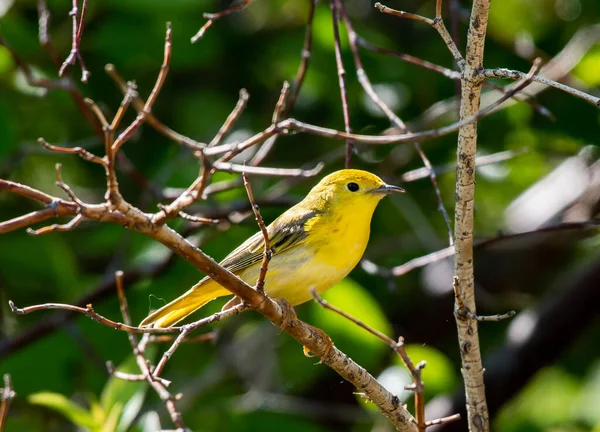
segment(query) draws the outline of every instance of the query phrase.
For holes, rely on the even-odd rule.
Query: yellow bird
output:
[[[271,297],[284,299],[293,305],[299,305],[311,299],[311,287],[320,294],[336,284],[349,274],[362,257],[369,239],[371,218],[378,203],[386,194],[404,192],[402,188],[386,184],[378,176],[362,170],[344,169],[333,173],[323,178],[302,201],[285,212],[267,227],[272,255],[265,280],[264,291]],[[152,313],[142,322],[140,326],[168,327],[177,323],[213,299],[232,293],[210,278],[206,277],[180,297]],[[256,284],[263,257],[264,241],[263,233],[259,232],[247,240],[225,258],[220,264],[250,285]]]

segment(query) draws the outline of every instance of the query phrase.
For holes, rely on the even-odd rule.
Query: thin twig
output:
[[[274,176],[279,177],[299,177],[306,178],[313,177],[320,173],[324,167],[323,163],[317,164],[314,168],[308,169],[290,169],[282,168],[260,167],[247,166],[225,162],[216,162],[212,165],[216,170],[229,172],[244,173],[252,175]]]
[[[453,279],[453,289],[455,297],[455,302],[456,306],[455,311],[457,318],[463,319],[470,318],[470,319],[482,322],[498,322],[502,320],[514,317],[516,315],[516,311],[512,310],[506,313],[486,316],[477,315],[469,310],[465,305],[460,292],[460,283],[458,277],[455,276]]]
[[[334,47],[339,86],[340,90],[343,116],[344,120],[345,133],[351,133],[350,118],[346,85],[346,74],[341,55],[341,42],[340,40],[338,20],[339,12],[338,0],[330,0],[330,6],[332,17],[334,40]],[[351,157],[354,144],[350,139],[346,139],[346,145],[345,168],[350,168]]]
[[[509,150],[481,156],[477,156],[475,160],[476,165],[475,168],[480,168],[488,165],[506,161],[524,154],[528,152],[527,147],[519,150]],[[412,170],[402,174],[400,178],[402,182],[406,183],[416,181],[420,179],[427,178],[429,175],[429,171],[425,168],[417,168],[419,169]],[[456,163],[439,166],[433,168],[438,175],[456,171]]]
[[[158,395],[165,405],[172,421],[180,430],[188,431],[183,421],[181,414],[177,409],[175,405],[176,398],[166,389],[165,381],[155,378],[150,368],[150,363],[145,356],[145,348],[149,335],[145,334],[140,343],[132,332],[128,332],[128,337],[139,368],[146,380]],[[122,315],[126,325],[131,326],[131,320],[123,285],[123,272],[118,270],[115,274],[115,281]]]
[[[378,2],[374,6],[382,13],[404,18],[423,22],[433,27],[439,34],[445,43],[448,49],[452,55],[460,71],[464,70],[465,61],[457,46],[454,42],[443,22],[441,14],[441,0],[436,0],[436,18],[434,19],[427,18],[419,15],[393,9],[386,6]]]
[[[4,387],[0,389],[0,432],[4,430],[5,425],[8,414],[12,401],[16,395],[15,391],[13,389],[10,374],[6,373],[3,378],[4,380]]]
[[[249,94],[246,89],[241,89],[239,92],[239,98],[237,103],[235,107],[221,127],[218,132],[213,139],[209,144],[208,147],[212,147],[221,144],[223,139],[231,130],[243,112],[245,108],[249,98]]]
[[[171,23],[168,21],[165,38],[163,62],[155,84],[147,100],[141,113],[139,113],[135,120],[122,132],[112,144],[111,148],[112,152],[116,154],[120,148],[126,141],[130,139],[133,134],[141,125],[145,120],[147,116],[151,111],[153,105],[156,100],[165,81],[168,73],[172,50],[172,34]]]
[[[398,128],[403,132],[409,132],[405,124],[379,97],[373,87],[364,68],[358,50],[357,41],[357,35],[342,2],[339,2],[339,9],[346,26],[348,32],[350,45],[357,72],[358,79],[366,93],[388,118],[394,126]],[[438,203],[438,208],[442,215],[447,229],[449,245],[453,246],[453,238],[450,218],[445,208],[437,180],[436,174],[431,163],[422,149],[418,142],[414,142],[413,144],[427,170],[435,192]]]
[[[40,137],[37,141],[47,149],[54,152],[68,154],[76,154],[85,160],[94,163],[106,166],[105,160],[100,157],[93,154],[85,149],[81,147],[66,148],[52,145],[48,143],[45,139]]]
[[[164,353],[161,359],[152,373],[154,377],[158,377],[162,372],[165,366],[181,343],[188,334],[202,326],[212,323],[231,316],[236,315],[246,309],[246,305],[240,304],[220,312],[219,312],[195,322],[181,327],[180,333],[174,341],[170,348],[166,351]],[[206,335],[200,335],[204,337]]]
[[[361,265],[364,271],[370,274],[376,274],[385,277],[398,277],[416,269],[441,260],[450,256],[454,253],[454,246],[449,247],[421,257],[415,258],[402,265],[394,267],[390,269],[381,267],[371,261],[364,259],[361,261]]]
[[[316,302],[320,304],[323,308],[328,309],[342,316],[381,340],[397,353],[402,359],[409,370],[413,379],[413,384],[405,388],[415,393],[415,414],[418,432],[424,432],[427,426],[424,410],[425,406],[424,393],[424,384],[421,378],[421,372],[425,365],[424,360],[415,366],[406,352],[404,345],[404,339],[401,337],[396,341],[383,333],[366,324],[335,306],[329,303],[319,296],[313,287],[311,293]],[[434,420],[435,424],[442,422],[442,419]],[[461,416],[457,414],[453,418],[457,419]]]
[[[248,180],[246,173],[242,173],[245,188],[255,216],[255,218],[263,236],[264,244],[263,260],[262,260],[258,278],[255,285],[256,290],[260,292],[264,291],[265,280],[268,269],[268,265],[272,257],[273,252],[270,243],[269,234],[263,220],[258,204],[256,204],[250,183]]]
[[[550,86],[582,99],[595,105],[596,106],[600,106],[600,98],[596,97],[574,88],[550,79],[533,74],[529,79],[536,82]],[[487,78],[501,78],[517,80],[525,79],[530,75],[519,71],[502,68],[496,68],[494,69],[484,69],[482,72],[483,76]]]
[[[204,13],[203,17],[208,20],[200,29],[191,39],[191,42],[194,43],[204,36],[204,34],[213,23],[215,21],[221,18],[230,14],[241,10],[254,0],[243,0],[239,3],[234,5],[229,8],[217,13]]]
[[[83,32],[85,15],[87,8],[87,0],[82,0],[81,14],[78,22],[78,0],[73,0],[72,10],[68,13],[72,18],[72,47],[69,55],[65,60],[59,70],[58,74],[62,77],[69,65],[73,65],[78,60],[81,68],[82,74],[81,82],[87,83],[90,73],[86,67],[80,52],[80,43]]]
[[[196,141],[173,130],[158,120],[151,111],[146,114],[145,121],[156,130],[162,134],[176,142],[181,144],[195,151],[200,150],[206,146],[206,144]],[[111,64],[106,64],[105,69],[106,73],[110,76],[124,94],[129,91],[132,83],[130,82],[126,82],[118,73],[115,66]],[[137,112],[140,113],[144,110],[145,101],[136,93],[132,103]]]
[[[292,109],[295,104],[308,69],[312,50],[312,34],[314,14],[316,8],[317,0],[309,0],[309,9],[307,22],[305,28],[305,35],[304,42],[301,53],[301,61],[293,83],[288,102],[284,115],[287,116],[291,113]]]

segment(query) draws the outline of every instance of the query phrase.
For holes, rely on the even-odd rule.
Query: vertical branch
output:
[[[311,55],[312,45],[312,32],[314,16],[317,0],[309,0],[310,4],[308,17],[306,26],[305,37],[301,55],[301,61],[295,78],[293,82],[292,90],[290,93],[288,103],[285,112],[285,116],[289,115],[294,106],[305,77],[308,68]]]
[[[258,278],[256,284],[256,290],[260,292],[264,291],[265,280],[268,269],[268,264],[272,257],[272,252],[270,244],[269,235],[258,206],[255,201],[251,187],[246,174],[242,173],[245,188],[255,216],[257,223],[258,224],[264,239],[264,249],[263,258],[260,269]]]
[[[466,308],[476,314],[474,291],[473,252],[473,221],[475,182],[475,158],[477,139],[477,123],[462,126],[459,130],[457,154],[456,203],[455,212],[455,275],[458,280],[458,290]],[[455,313],[462,364],[462,372],[465,386],[466,404],[470,432],[489,430],[489,417],[486,400],[480,349],[479,344],[477,320],[467,315]],[[481,92],[483,81],[483,58],[490,0],[474,0],[470,20],[464,68],[461,80],[461,95],[460,118],[464,119],[477,113],[479,109]]]
[[[346,74],[341,55],[341,45],[339,31],[339,22],[338,17],[339,13],[338,0],[330,0],[330,6],[332,14],[333,29],[335,42],[335,54],[341,97],[345,128],[345,133],[351,133],[348,103],[347,99],[346,80]],[[346,145],[345,168],[349,168],[350,164],[353,145],[352,141],[350,139],[346,139]]]
[[[4,387],[0,389],[0,432],[2,432],[6,423],[6,420],[11,403],[16,394],[12,387],[11,378],[9,374],[4,374]]]

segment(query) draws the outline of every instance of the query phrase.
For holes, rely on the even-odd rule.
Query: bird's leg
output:
[[[294,308],[288,301],[281,298],[274,298],[273,300],[282,308],[284,319],[279,326],[283,332],[286,328],[294,326],[293,322],[298,319]],[[316,364],[321,364],[325,358],[329,355],[334,345],[332,339],[322,330],[316,327],[306,324],[311,330],[313,338],[314,339],[320,338],[325,344],[325,349],[320,356],[321,360]],[[313,357],[316,355],[311,353],[310,349],[305,346],[304,345],[303,350],[305,357]]]
[[[315,364],[322,364],[329,355],[334,348],[334,344],[331,338],[323,330],[313,326],[307,324],[310,328],[312,332],[317,333],[312,335],[312,339],[321,338],[321,339],[325,345],[325,348],[322,354],[320,354],[320,361]],[[316,354],[311,353],[310,349],[305,346],[303,348],[304,355],[307,357],[314,357]]]
[[[288,327],[292,326],[293,321],[298,320],[296,312],[293,306],[289,302],[282,298],[271,298],[278,304],[282,310],[283,320],[279,325],[282,331],[285,331]]]

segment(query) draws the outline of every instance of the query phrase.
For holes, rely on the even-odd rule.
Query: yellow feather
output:
[[[386,185],[379,177],[362,170],[341,170],[326,176],[309,193],[304,200],[281,215],[267,228],[273,253],[265,280],[265,292],[272,297],[281,297],[296,306],[311,299],[311,287],[321,293],[339,282],[354,268],[361,258],[368,243],[372,215],[378,203],[386,194],[404,191],[398,187]],[[205,278],[180,297],[151,314],[142,322],[140,326],[168,327],[175,324],[214,299],[231,293],[209,278]],[[264,247],[262,233],[256,233],[220,263],[250,285],[255,285],[259,273]]]

